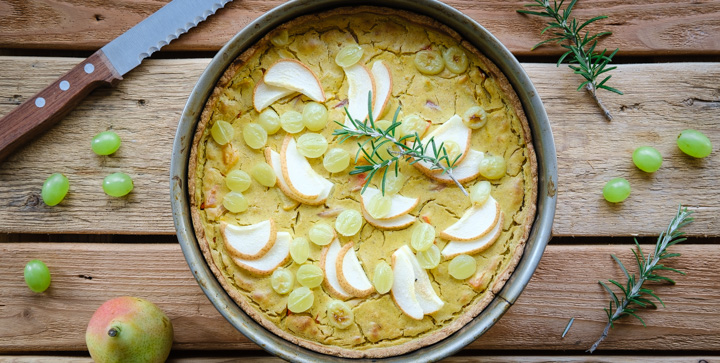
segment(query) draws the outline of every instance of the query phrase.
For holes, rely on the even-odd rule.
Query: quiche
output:
[[[522,255],[535,214],[537,187],[536,160],[528,124],[517,95],[498,67],[454,31],[432,19],[409,12],[379,7],[352,7],[303,16],[278,27],[236,58],[220,78],[200,117],[191,152],[188,181],[194,230],[204,256],[221,285],[240,307],[260,325],[288,341],[311,350],[335,356],[379,358],[403,354],[444,339],[467,324],[487,306],[512,273]]]

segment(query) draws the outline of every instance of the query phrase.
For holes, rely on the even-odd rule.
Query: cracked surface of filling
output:
[[[239,305],[263,326],[293,343],[325,353],[349,357],[380,357],[401,354],[435,342],[456,331],[482,311],[504,284],[521,256],[535,212],[536,194],[536,163],[526,119],[517,97],[505,78],[493,64],[451,30],[428,18],[394,10],[367,7],[332,11],[299,18],[273,31],[235,60],[218,83],[204,110],[195,138],[191,155],[189,182],[194,225],[204,255],[222,285]],[[288,296],[276,293],[270,285],[270,276],[254,275],[233,263],[219,230],[221,221],[239,225],[249,225],[273,218],[279,231],[289,232],[293,237],[307,237],[309,228],[319,223],[334,225],[336,214],[345,209],[362,210],[359,201],[363,177],[349,175],[353,162],[344,172],[330,173],[323,167],[322,158],[307,159],[315,171],[335,185],[324,205],[310,206],[298,203],[289,198],[277,187],[264,187],[254,180],[243,194],[249,203],[248,210],[237,214],[228,212],[222,205],[223,196],[229,192],[223,178],[231,170],[240,169],[249,173],[254,165],[265,161],[262,150],[250,149],[241,138],[244,124],[257,121],[259,113],[253,108],[253,90],[265,71],[280,58],[298,59],[317,75],[327,96],[328,124],[320,132],[333,147],[345,149],[354,157],[358,146],[353,139],[340,144],[332,133],[344,119],[343,106],[347,104],[347,81],[342,68],[335,64],[335,56],[345,45],[358,43],[363,49],[362,63],[369,67],[380,59],[390,68],[392,76],[392,95],[381,119],[390,120],[398,106],[402,106],[399,119],[414,113],[431,122],[430,131],[456,114],[461,116],[470,107],[480,105],[487,113],[487,124],[471,133],[471,148],[487,154],[503,156],[507,165],[506,175],[492,182],[492,194],[504,215],[501,236],[485,251],[472,255],[477,262],[477,272],[468,280],[456,280],[448,274],[449,259],[443,259],[437,267],[427,271],[434,290],[445,304],[440,310],[419,320],[411,319],[398,308],[390,293],[346,300],[354,314],[354,323],[342,330],[328,323],[326,305],[333,299],[322,285],[313,289],[314,305],[305,313],[289,313],[286,307]],[[472,203],[454,184],[441,184],[426,177],[414,167],[402,161],[400,171],[408,179],[398,194],[421,199],[410,214],[433,225],[438,233],[457,221]],[[410,243],[413,227],[394,231],[382,231],[365,222],[359,233],[351,237],[339,236],[340,244],[354,242],[357,256],[371,282],[376,266],[382,260],[392,265],[391,254],[400,247]],[[414,65],[415,53],[428,49],[442,51],[451,46],[459,46],[468,57],[469,67],[459,75],[446,69],[436,75],[421,74]],[[270,107],[280,115],[290,110],[301,112],[310,99],[297,93],[276,101]],[[235,137],[225,146],[217,145],[209,130],[219,120],[231,122]],[[286,133],[283,129],[267,138],[267,145],[279,153]],[[322,247],[310,243],[309,263],[319,265]],[[287,30],[288,43],[279,47],[269,40]],[[288,258],[283,266],[294,274],[300,266]],[[435,243],[441,249],[449,242],[438,237]],[[486,178],[479,177],[466,183],[466,188]]]

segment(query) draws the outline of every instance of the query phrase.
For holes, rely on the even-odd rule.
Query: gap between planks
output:
[[[174,322],[176,350],[235,350],[260,349],[223,319],[202,292],[189,270],[179,246],[174,244],[16,243],[2,243],[0,250],[0,352],[65,351],[85,351],[84,332],[91,315],[104,301],[117,296],[130,295],[146,298],[161,307]],[[544,352],[563,351],[583,352],[597,339],[605,324],[604,308],[610,299],[596,281],[612,278],[621,280],[622,273],[609,254],[615,254],[630,267],[632,256],[629,246],[551,246],[547,249],[533,277],[521,296],[504,317],[487,333],[467,348],[506,351],[535,350]],[[625,318],[618,322],[597,353],[640,350],[649,353],[656,351],[720,351],[720,271],[713,265],[720,257],[720,252],[715,246],[679,244],[672,250],[683,255],[667,261],[666,265],[685,271],[687,276],[673,276],[678,285],[653,284],[653,288],[668,307],[638,312],[649,326],[644,327],[636,320]],[[23,282],[22,271],[26,261],[35,258],[43,260],[51,270],[53,281],[49,290],[41,294],[32,293]],[[575,317],[575,322],[565,339],[561,335],[570,317]]]

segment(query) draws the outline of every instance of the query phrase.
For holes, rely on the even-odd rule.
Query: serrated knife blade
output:
[[[17,148],[51,126],[63,117],[93,89],[101,85],[113,85],[122,80],[122,76],[136,67],[146,58],[213,14],[232,0],[173,0],[151,15],[103,47],[46,88],[27,100],[0,119],[0,162]]]

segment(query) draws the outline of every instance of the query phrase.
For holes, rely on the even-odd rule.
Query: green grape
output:
[[[442,162],[448,166],[453,164],[456,159],[462,152],[458,143],[454,141],[451,140],[443,142],[443,146],[450,162],[444,161]]]
[[[54,206],[60,203],[65,197],[69,190],[69,181],[67,177],[60,173],[54,173],[47,178],[43,184],[41,195],[44,203],[49,206]]]
[[[226,209],[232,213],[240,213],[246,211],[248,208],[248,202],[242,193],[238,192],[231,191],[224,196],[222,204]]]
[[[392,207],[392,199],[389,195],[383,196],[381,192],[372,196],[367,202],[365,206],[366,210],[373,218],[380,219],[386,217],[389,213]]]
[[[296,277],[298,282],[303,286],[310,288],[314,288],[320,286],[324,278],[324,274],[322,269],[316,265],[308,264],[304,264],[297,270]]]
[[[609,202],[614,203],[622,202],[630,195],[631,189],[629,182],[626,179],[618,177],[610,180],[606,184],[603,189],[603,195],[605,199]]]
[[[506,163],[503,157],[497,156],[486,155],[479,163],[479,171],[482,176],[488,179],[500,179],[505,175],[506,171]]]
[[[320,134],[314,133],[306,133],[297,138],[297,149],[300,154],[308,158],[316,158],[322,156],[328,148],[328,143],[324,136]]]
[[[435,229],[432,225],[422,222],[414,227],[411,237],[411,246],[414,250],[419,252],[428,250],[434,244],[436,233]]]
[[[40,260],[35,259],[28,262],[24,269],[24,278],[27,285],[33,292],[40,293],[45,291],[49,286],[51,282],[51,277],[50,272],[45,263]]]
[[[268,135],[272,135],[278,132],[281,128],[280,117],[273,109],[267,108],[261,112],[258,118],[257,123],[266,131]]]
[[[220,120],[215,122],[211,129],[211,135],[213,139],[216,143],[220,145],[224,145],[231,141],[234,136],[234,130],[231,124],[225,121]]]
[[[470,196],[471,200],[475,205],[479,206],[484,204],[489,198],[491,191],[491,186],[490,182],[486,181],[481,181],[473,185],[470,189]]]
[[[277,178],[273,169],[270,165],[265,162],[261,162],[252,166],[251,173],[252,177],[256,180],[262,185],[266,187],[272,187],[276,184]]]
[[[325,155],[323,161],[323,165],[325,169],[329,172],[334,173],[340,172],[344,170],[349,166],[350,160],[350,154],[346,150],[339,148],[331,148]]]
[[[456,46],[452,46],[444,51],[442,56],[446,67],[452,72],[458,74],[463,73],[468,67],[469,62],[467,56],[463,50]]]
[[[389,170],[385,177],[385,195],[392,195],[396,194],[400,191],[403,186],[405,182],[405,177],[399,172],[396,174],[393,170]]]
[[[290,110],[282,114],[280,120],[281,125],[282,129],[291,134],[302,132],[305,127],[302,116],[299,112]]]
[[[338,300],[331,300],[327,305],[327,315],[330,325],[334,326],[341,329],[344,329],[348,327],[353,323],[354,319],[354,314],[350,308],[345,302]]]
[[[361,213],[356,210],[345,210],[337,216],[335,223],[335,228],[337,232],[344,236],[349,237],[354,235],[358,233],[363,223],[363,219]]]
[[[265,129],[261,125],[252,123],[247,123],[243,128],[243,138],[246,143],[250,148],[255,149],[259,149],[265,146],[267,139],[268,135]]]
[[[381,261],[376,265],[373,280],[373,284],[376,290],[380,294],[384,294],[388,293],[391,289],[393,284],[394,276],[393,271],[389,264],[385,261]]]
[[[313,131],[320,131],[326,126],[328,118],[328,112],[325,106],[316,102],[309,102],[304,106],[302,114],[303,123],[308,130]]]
[[[400,135],[397,135],[400,137],[408,135],[413,135],[416,133],[420,138],[425,133],[429,125],[429,123],[418,115],[412,114],[403,118],[401,125],[396,128]]]
[[[448,266],[448,271],[450,275],[456,279],[461,280],[468,278],[473,275],[476,271],[476,260],[470,256],[462,254],[457,256],[451,260]]]
[[[416,257],[420,266],[424,269],[432,269],[436,268],[439,264],[441,259],[441,253],[439,248],[433,243],[430,248],[424,251],[420,251],[416,253]]]
[[[290,254],[293,260],[297,264],[302,264],[308,260],[310,252],[309,246],[308,239],[304,237],[296,237],[291,241],[290,248]]]
[[[274,291],[282,295],[289,293],[292,289],[294,285],[294,278],[293,274],[289,271],[283,268],[278,268],[272,273],[271,278],[271,285]]]
[[[229,172],[225,178],[225,183],[228,188],[232,191],[237,192],[242,192],[246,191],[249,187],[251,183],[251,178],[249,174],[241,170],[236,169]]]
[[[118,150],[121,145],[121,139],[115,132],[111,131],[106,131],[98,133],[92,140],[91,143],[91,150],[98,155],[108,155],[112,154]]]
[[[422,50],[417,52],[414,59],[414,63],[418,71],[424,74],[429,75],[434,75],[438,74],[444,70],[445,64],[444,60],[442,56],[439,52],[430,50]]]
[[[327,245],[331,243],[335,237],[335,233],[330,225],[322,223],[317,223],[312,226],[309,231],[308,234],[310,241],[319,246],[323,246]]]
[[[276,34],[271,38],[271,43],[274,45],[278,47],[282,47],[288,44],[289,40],[289,35],[287,29],[283,29],[283,30]]]
[[[355,64],[362,58],[363,54],[363,49],[359,45],[355,44],[351,44],[342,48],[337,54],[335,58],[336,64],[341,67],[349,67]]]
[[[314,302],[314,295],[312,291],[308,288],[303,286],[296,289],[291,292],[288,298],[288,310],[294,313],[301,313],[311,308]]]
[[[482,127],[486,124],[487,120],[487,114],[483,108],[479,106],[471,106],[463,115],[462,120],[465,125],[466,126],[471,129],[478,129]]]
[[[677,142],[678,147],[686,154],[696,158],[703,158],[709,155],[712,151],[712,143],[706,135],[699,131],[691,129],[684,130],[678,135]]]
[[[117,197],[121,197],[126,195],[132,191],[134,187],[134,183],[130,176],[126,174],[121,172],[117,172],[109,175],[105,177],[102,186],[105,193],[110,196]]]
[[[635,165],[641,170],[650,173],[657,171],[661,166],[663,161],[662,156],[659,151],[652,147],[648,146],[643,146],[635,149],[632,155],[632,159]]]

